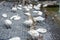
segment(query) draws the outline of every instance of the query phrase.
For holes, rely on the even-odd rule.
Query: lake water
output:
[[[28,17],[25,15],[23,14],[26,13],[22,11],[24,10],[17,10],[17,12],[15,13],[11,12],[12,3],[8,2],[6,2],[5,5],[6,6],[0,5],[0,40],[8,40],[9,38],[16,37],[17,36],[21,38],[21,40],[28,40],[26,39],[30,37],[30,36],[27,31],[28,28],[26,26],[25,27],[23,23],[26,19],[27,20]],[[59,24],[58,26],[56,22],[52,21],[51,17],[49,15],[48,17],[45,21],[38,23],[37,22],[37,26],[36,24],[37,28],[42,28],[40,27],[47,29],[47,33],[43,34],[42,33],[43,37],[43,40],[60,40],[60,28]],[[21,15],[21,19],[17,21],[11,20],[13,23],[11,26],[11,29],[6,29],[6,27],[4,25],[3,21],[6,19],[10,19],[11,15],[12,16],[17,14],[19,14],[20,17]],[[4,13],[5,13],[9,16],[7,18],[3,18],[2,15]],[[42,16],[43,18],[44,16],[44,11]]]

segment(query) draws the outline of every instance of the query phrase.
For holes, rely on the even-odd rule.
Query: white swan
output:
[[[22,5],[18,5],[17,8],[17,9],[22,10]]]
[[[38,4],[37,7],[41,7],[41,4]]]
[[[31,7],[34,5],[30,4]]]
[[[38,13],[38,11],[33,11],[33,13]]]
[[[11,25],[12,23],[12,21],[8,19],[6,19],[5,21],[4,19],[4,24],[7,25]]]
[[[30,11],[30,9],[28,8],[26,8],[26,11]]]
[[[40,11],[33,11],[33,13],[35,13],[41,16],[43,13]]]
[[[46,18],[44,18],[40,16],[32,18],[35,20],[33,21],[42,21]]]
[[[12,11],[17,11],[17,7],[12,7]]]
[[[21,19],[21,17],[17,15],[12,16],[10,19],[19,20]]]
[[[17,5],[20,7],[22,7],[22,5]]]
[[[39,7],[34,5],[34,9],[39,10],[41,9]]]
[[[27,7],[28,6],[24,6],[22,7],[26,9]]]
[[[22,10],[22,8],[21,7],[17,7],[17,9]]]
[[[28,12],[23,14],[25,14],[25,15],[29,16],[32,15]]]
[[[19,37],[14,37],[12,38],[8,39],[10,40],[21,40],[21,38]]]
[[[47,7],[48,5],[49,4],[44,4],[43,7]]]
[[[38,15],[42,15],[43,13],[40,11],[38,11]]]
[[[24,21],[24,24],[29,25],[31,26],[33,22],[30,18],[29,20]]]
[[[7,14],[2,14],[3,17],[7,17]]]
[[[29,9],[32,9],[32,6],[34,5],[30,4],[28,6]]]
[[[29,6],[24,6],[23,9],[24,7],[26,11],[27,11],[31,10],[27,7]]]
[[[32,9],[32,6],[28,5],[28,8],[31,9]]]
[[[47,29],[41,28],[40,28],[35,31],[42,33],[46,33],[47,31]]]
[[[40,10],[41,4],[37,4],[39,5],[34,5],[34,9],[39,10]]]
[[[39,35],[39,34],[36,30],[32,29],[31,30],[27,32],[33,37],[38,37]]]

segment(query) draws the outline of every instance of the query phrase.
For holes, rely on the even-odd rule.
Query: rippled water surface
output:
[[[23,25],[23,23],[27,18],[28,17],[23,14],[26,13],[22,11],[24,10],[17,10],[17,12],[15,13],[11,12],[12,3],[6,2],[5,5],[7,6],[0,5],[0,40],[8,40],[10,38],[18,36],[21,37],[21,40],[27,40],[25,39],[29,37],[29,34],[27,32],[27,27]],[[56,22],[52,21],[51,17],[49,16],[47,17],[49,18],[44,21],[39,23],[38,22],[36,26],[38,27],[36,28],[41,28],[39,27],[46,28],[47,29],[47,33],[43,34],[43,40],[60,40],[60,26],[57,25]],[[10,20],[14,23],[11,25],[11,29],[6,29],[4,25],[3,26],[3,21],[6,19],[8,19],[12,16],[17,14],[18,13],[20,17],[21,15],[21,19],[18,21]],[[4,13],[5,13],[9,16],[7,18],[3,18],[2,15]],[[41,17],[44,17],[44,13],[43,16]],[[25,30],[25,31],[24,32],[24,30]]]

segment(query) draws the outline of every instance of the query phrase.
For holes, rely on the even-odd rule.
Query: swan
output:
[[[30,4],[31,7],[34,5]]]
[[[21,7],[17,7],[17,9],[22,10],[22,8]]]
[[[32,6],[28,5],[28,8],[31,9],[32,9]]]
[[[12,7],[12,11],[17,11],[17,7]]]
[[[21,40],[21,38],[19,37],[14,37],[12,38],[8,39],[10,40]]]
[[[27,11],[31,10],[29,9],[28,6],[24,6],[23,8]]]
[[[41,4],[38,4],[37,7],[41,7]]]
[[[7,14],[2,14],[3,17],[7,17]]]
[[[22,9],[22,5],[18,5],[17,8],[17,9],[21,10]]]
[[[25,23],[23,24],[30,25],[30,27],[33,23],[34,22],[30,19],[23,22]]]
[[[28,6],[29,9],[32,9],[32,6],[34,5],[30,4]]]
[[[40,7],[39,7],[35,5],[34,4],[34,9],[39,10],[40,10]]]
[[[38,13],[38,11],[33,11],[33,13]]]
[[[26,11],[30,11],[30,9],[28,8],[26,8]]]
[[[42,15],[43,13],[40,11],[38,11],[38,15]]]
[[[25,14],[25,15],[29,16],[32,15],[28,12],[23,14]]]
[[[44,18],[40,16],[32,18],[35,20],[33,21],[42,21],[46,18]]]
[[[47,31],[47,29],[41,28],[40,28],[35,31],[42,33],[46,33]]]
[[[12,23],[12,21],[8,19],[6,19],[5,21],[4,19],[4,24],[7,25],[11,25]]]
[[[40,10],[41,4],[37,4],[39,5],[34,5],[34,9],[39,10]]]
[[[27,7],[28,6],[24,6],[22,7],[26,9]]]
[[[27,32],[33,37],[38,37],[39,35],[39,34],[36,30],[32,29]]]
[[[17,5],[20,7],[22,7],[22,5]]]
[[[43,13],[40,11],[33,11],[33,13],[35,13],[41,16]]]
[[[32,10],[32,6],[29,5],[27,6],[22,7],[25,8],[26,11],[30,11],[31,8]]]
[[[47,7],[48,5],[49,4],[44,4],[43,7]]]
[[[19,20],[21,19],[21,17],[17,15],[12,16],[10,19]]]

